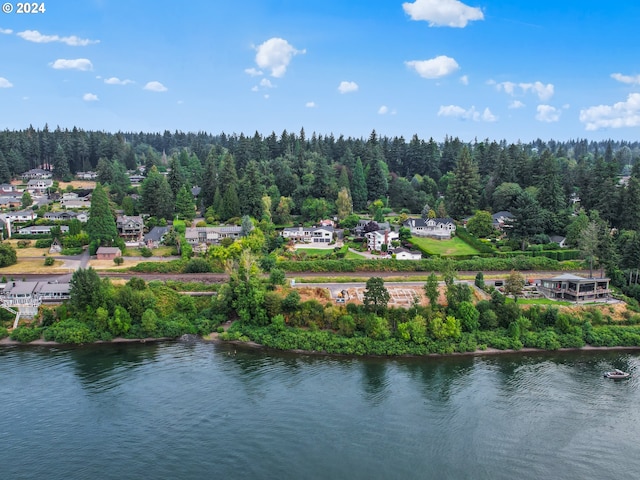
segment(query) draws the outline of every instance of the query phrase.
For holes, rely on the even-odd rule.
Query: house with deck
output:
[[[586,278],[571,274],[563,274],[552,278],[541,279],[540,283],[537,288],[541,292],[548,298],[560,300],[566,300],[574,302],[597,301],[607,300],[610,296],[611,292],[609,286],[610,278]]]
[[[300,243],[323,244],[327,245],[332,242],[335,230],[332,226],[322,226],[318,227],[314,226],[315,227],[295,227],[285,228],[279,233],[282,237],[296,243]]]
[[[127,241],[142,241],[143,236],[144,224],[142,216],[136,216],[118,215],[116,219],[116,226],[119,236],[123,238]]]

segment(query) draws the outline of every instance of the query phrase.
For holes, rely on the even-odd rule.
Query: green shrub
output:
[[[52,257],[46,257],[44,263],[45,266],[50,266],[54,265],[55,261],[56,260]]]
[[[40,239],[36,240],[35,247],[36,248],[50,248],[51,245],[54,239],[48,238],[44,239]]]
[[[208,261],[202,258],[194,258],[189,260],[184,267],[184,273],[208,273],[212,271],[211,266]]]
[[[64,344],[80,344],[92,342],[96,340],[96,333],[90,330],[87,324],[81,322],[74,319],[67,319],[53,324],[44,331],[44,337],[46,340],[53,341]]]
[[[22,343],[28,343],[41,338],[42,332],[40,328],[33,327],[27,326],[18,327],[11,332],[10,338],[13,340],[18,341]]]
[[[140,248],[140,253],[142,257],[147,258],[148,258],[154,255],[153,254],[152,250],[147,247],[144,247]]]

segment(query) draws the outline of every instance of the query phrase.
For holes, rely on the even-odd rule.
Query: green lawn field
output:
[[[455,236],[449,240],[440,240],[422,237],[412,237],[410,240],[411,243],[424,249],[428,253],[434,255],[445,255],[449,256],[466,255],[477,255],[480,253],[475,249]]]

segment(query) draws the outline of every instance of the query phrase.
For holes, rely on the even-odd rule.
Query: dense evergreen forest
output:
[[[622,286],[627,270],[640,267],[640,142],[555,140],[510,144],[504,141],[478,140],[468,143],[448,137],[443,140],[379,136],[374,130],[367,139],[299,132],[264,135],[189,133],[109,133],[96,131],[49,129],[46,125],[42,130],[31,127],[25,130],[0,132],[0,182],[6,182],[33,167],[49,168],[56,179],[69,179],[78,171],[95,170],[101,183],[109,185],[112,200],[132,211],[125,171],[139,169],[144,172],[167,171],[166,177],[146,178],[134,207],[137,212],[172,219],[187,195],[184,187],[201,186],[198,205],[207,221],[238,221],[243,214],[280,225],[290,225],[293,220],[313,222],[330,215],[367,212],[368,207],[381,202],[388,211],[411,213],[430,211],[439,217],[453,217],[457,222],[479,211],[510,211],[515,218],[509,233],[515,248],[524,248],[533,243],[545,243],[552,234],[566,236],[568,245],[582,249],[584,256],[603,268]]]

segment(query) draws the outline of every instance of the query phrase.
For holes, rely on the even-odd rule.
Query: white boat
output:
[[[605,378],[616,379],[626,379],[630,377],[630,373],[617,369],[615,369],[615,370],[603,373]]]

